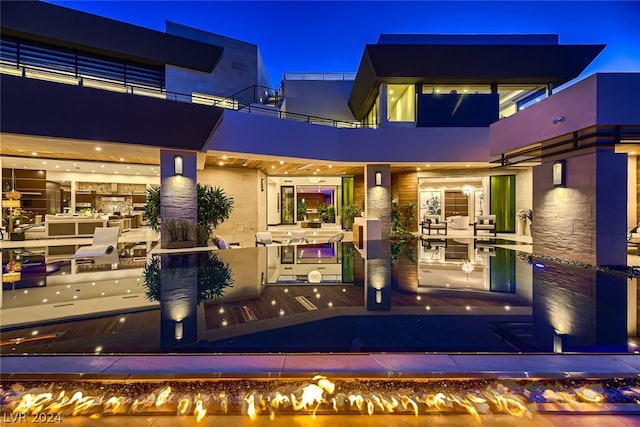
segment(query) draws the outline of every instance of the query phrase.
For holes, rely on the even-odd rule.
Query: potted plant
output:
[[[176,219],[168,219],[163,222],[164,228],[167,232],[169,236],[169,240],[167,244],[167,249],[189,248],[195,246],[195,240],[191,239],[190,237],[192,226],[186,219],[174,220]]]
[[[307,205],[304,199],[300,199],[297,203],[297,221],[305,221],[306,217],[307,209]]]
[[[342,219],[343,225],[345,230],[352,230],[354,218],[360,214],[360,210],[356,206],[352,204],[347,205],[343,206],[342,213]]]
[[[227,196],[222,188],[205,185],[197,184],[197,222],[195,226],[196,242],[198,246],[206,246],[213,233],[214,229],[228,219],[233,210],[234,202],[233,198]],[[147,200],[144,209],[144,216],[146,220],[146,224],[154,231],[159,232],[161,227],[160,196],[160,187],[149,187],[147,190]]]

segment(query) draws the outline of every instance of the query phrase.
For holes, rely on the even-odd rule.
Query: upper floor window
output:
[[[499,117],[502,118],[508,117],[520,110],[532,105],[546,97],[546,89],[545,85],[527,84],[508,85],[498,84],[499,102]]]
[[[415,122],[415,105],[416,103],[415,84],[387,84],[387,120],[393,122]]]

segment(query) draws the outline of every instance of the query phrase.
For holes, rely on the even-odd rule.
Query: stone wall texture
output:
[[[369,164],[365,166],[366,218],[372,218],[379,219],[381,223],[381,239],[386,240],[390,237],[391,221],[391,180],[390,165],[386,164]],[[375,172],[382,172],[382,186],[375,186]]]
[[[163,222],[168,219],[185,219],[192,223],[193,227],[197,222],[197,204],[196,153],[170,150],[161,150],[161,217]],[[184,172],[182,176],[178,176],[174,175],[174,156],[182,155]],[[166,248],[169,238],[168,234],[163,228],[161,235],[161,247]],[[195,231],[192,231],[192,239],[195,240]]]
[[[552,180],[553,161],[546,161],[534,168],[533,179],[533,208],[534,214],[532,226],[533,250],[536,254],[558,257],[599,265],[622,265],[626,263],[625,231],[626,225],[626,156],[603,150],[598,150],[566,158],[566,187],[554,187]]]

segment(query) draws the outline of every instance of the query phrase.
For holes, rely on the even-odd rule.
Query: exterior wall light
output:
[[[175,340],[179,340],[183,339],[183,322],[181,321],[177,321],[175,324],[175,330],[174,332]]]
[[[174,174],[177,175],[183,175],[183,157],[180,155],[175,155],[174,158]]]
[[[382,184],[382,172],[378,171],[376,172],[375,173],[375,186],[381,186]]]
[[[566,169],[565,160],[558,160],[553,163],[553,175],[552,173],[553,181],[553,186],[566,186]]]

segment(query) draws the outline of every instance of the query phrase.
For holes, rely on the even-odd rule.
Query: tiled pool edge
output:
[[[353,378],[440,379],[447,378],[456,379],[469,378],[500,379],[635,378],[640,376],[640,355],[630,354],[540,354],[530,355],[487,354],[479,355],[453,354],[248,354],[226,355],[189,354],[171,355],[90,355],[0,356],[0,379],[4,381],[27,380],[101,380],[124,381],[161,379],[302,378],[309,378],[317,374],[340,378]]]

